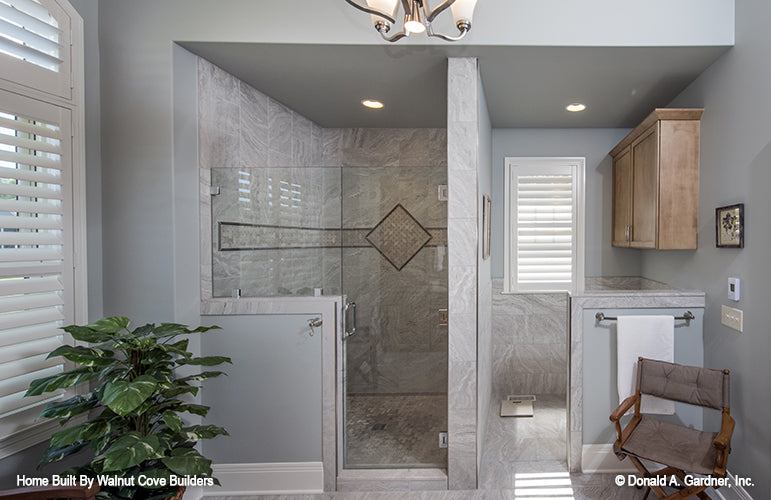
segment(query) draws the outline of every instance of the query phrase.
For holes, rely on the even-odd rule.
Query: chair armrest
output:
[[[618,422],[623,415],[635,404],[639,396],[637,395],[632,395],[625,399],[618,407],[610,416],[610,421],[614,422]]]
[[[730,442],[735,425],[735,420],[727,413],[723,413],[722,418],[721,429],[713,441],[713,445],[719,450],[726,450],[730,446]]]
[[[36,487],[27,487],[8,490],[0,491],[0,499],[5,500],[46,500],[64,498],[75,500],[94,500],[96,493],[100,490],[98,485],[95,481],[91,488],[83,486],[79,487],[42,486]]]

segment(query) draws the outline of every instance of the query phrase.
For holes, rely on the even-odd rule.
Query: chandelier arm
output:
[[[397,33],[396,33],[390,37],[386,36],[384,32],[380,30],[380,34],[383,39],[389,42],[395,42],[407,36],[409,35],[404,31],[401,31]]]
[[[434,10],[429,11],[427,5],[429,0],[423,0],[422,5],[425,17],[428,23],[430,23],[442,12],[452,5],[457,0],[445,0],[440,4],[433,9]]]
[[[456,37],[453,37],[439,33],[435,33],[430,25],[427,29],[426,34],[430,37],[436,37],[446,41],[452,42],[457,41],[463,39],[470,29],[468,28],[459,28],[460,32],[460,35]]]
[[[391,23],[395,25],[396,21],[390,14],[384,12],[379,9],[363,5],[354,0],[344,0],[349,4],[354,7],[360,10],[373,15],[379,16],[385,19]]]

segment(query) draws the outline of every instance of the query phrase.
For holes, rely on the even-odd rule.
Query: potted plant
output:
[[[223,428],[213,425],[186,425],[182,419],[185,413],[205,417],[210,408],[190,401],[199,391],[198,381],[222,375],[222,371],[206,371],[181,377],[176,370],[185,365],[209,367],[231,362],[230,358],[218,356],[195,357],[188,350],[189,335],[220,327],[199,327],[191,330],[185,325],[169,323],[144,325],[129,331],[130,319],[123,317],[108,317],[86,326],[68,326],[63,329],[75,339],[92,346],[61,346],[50,353],[49,357],[61,356],[79,366],[66,372],[33,381],[25,395],[33,396],[90,382],[91,392],[47,405],[40,416],[46,418],[56,418],[63,426],[75,416],[86,414],[86,421],[54,433],[41,464],[57,461],[89,446],[93,457],[88,464],[68,470],[65,474],[86,475],[99,481],[102,497],[122,499],[180,498],[185,486],[219,484],[212,476],[211,461],[202,456],[194,447],[197,441],[228,434]]]

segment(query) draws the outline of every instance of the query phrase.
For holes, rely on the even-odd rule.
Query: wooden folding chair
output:
[[[703,474],[721,478],[726,476],[726,467],[735,420],[730,416],[729,393],[729,372],[681,365],[651,359],[639,358],[636,393],[625,399],[609,417],[614,422],[618,438],[614,444],[614,451],[620,461],[628,456],[643,477],[647,478],[676,476],[684,486],[685,475]],[[717,433],[698,430],[663,421],[640,412],[642,393],[658,397],[722,411],[721,429]],[[653,485],[646,488],[644,500],[652,490],[660,500],[686,499],[695,496],[704,499],[711,498],[703,491],[711,485],[694,484],[682,487],[670,495],[660,486]],[[649,472],[639,459],[644,459],[664,465],[661,470]],[[621,417],[634,406],[634,415],[623,430],[620,423]]]

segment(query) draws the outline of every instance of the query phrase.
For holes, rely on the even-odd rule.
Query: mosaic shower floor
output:
[[[370,394],[364,395],[357,394],[347,396],[346,424],[347,428],[346,445],[346,468],[425,467],[434,467],[445,468],[447,461],[447,449],[439,448],[439,433],[447,430],[447,396],[439,394]]]

